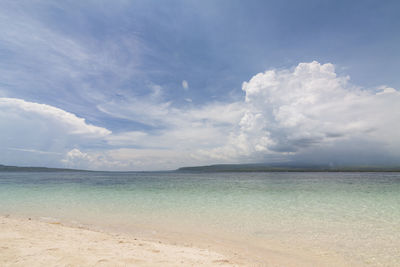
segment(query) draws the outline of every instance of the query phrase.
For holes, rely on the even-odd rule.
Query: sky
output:
[[[400,1],[345,1],[309,0],[297,1],[279,0],[157,1],[73,1],[0,1],[0,165],[61,167],[100,170],[170,170],[185,166],[230,163],[289,163],[348,165],[400,165],[400,78],[398,65],[400,60]]]

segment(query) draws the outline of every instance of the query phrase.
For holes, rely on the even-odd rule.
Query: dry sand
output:
[[[107,233],[65,226],[57,222],[46,222],[24,219],[0,217],[0,266],[121,266],[239,266],[224,255],[205,249],[168,244],[157,241],[147,241],[124,235]]]
[[[153,240],[136,237],[128,234],[107,232],[91,230],[81,227],[73,227],[65,225],[57,221],[42,221],[25,218],[11,218],[7,216],[0,216],[0,266],[138,266],[288,266],[349,266],[344,262],[327,256],[287,250],[287,248],[278,249],[278,246],[273,245],[268,249],[252,248],[250,244],[243,244],[239,247],[233,248],[229,246],[229,242],[222,242],[219,246],[204,246],[180,245],[167,241]],[[201,245],[201,241],[195,244]]]

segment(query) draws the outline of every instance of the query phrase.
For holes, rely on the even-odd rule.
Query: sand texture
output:
[[[100,232],[84,229],[65,226],[57,222],[48,222],[0,217],[0,266],[121,266],[239,266],[224,255],[205,249],[168,244],[158,241],[147,241],[124,235]]]

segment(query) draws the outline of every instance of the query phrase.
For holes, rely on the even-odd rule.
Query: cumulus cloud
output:
[[[111,131],[88,123],[82,118],[63,110],[49,105],[30,102],[21,99],[11,98],[0,98],[0,148],[2,152],[0,157],[0,161],[4,163],[18,164],[44,164],[59,165],[59,161],[64,151],[78,145],[89,145],[111,134]]]
[[[253,76],[248,82],[244,82],[242,88],[245,93],[245,112],[239,123],[240,129],[232,139],[242,147],[242,153],[252,154],[260,152],[266,153],[280,153],[289,155],[300,154],[312,148],[315,153],[319,148],[324,150],[349,140],[361,140],[370,147],[373,142],[391,152],[398,151],[400,143],[398,135],[399,131],[400,110],[398,106],[400,102],[400,93],[395,89],[383,86],[375,90],[356,87],[349,82],[349,76],[341,77],[336,75],[334,66],[330,63],[322,64],[314,61],[310,63],[301,63],[292,70],[270,70]],[[346,152],[344,146],[342,152]]]

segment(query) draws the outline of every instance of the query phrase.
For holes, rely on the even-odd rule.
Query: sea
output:
[[[400,266],[400,173],[390,172],[230,172],[218,173],[176,172],[0,172],[0,215],[54,221],[96,229],[124,232],[139,236],[159,238],[163,236],[177,241],[210,243],[222,245],[228,244],[245,253],[253,249],[253,256],[262,258],[263,249],[295,256],[308,255],[327,257],[339,257],[352,266]]]

